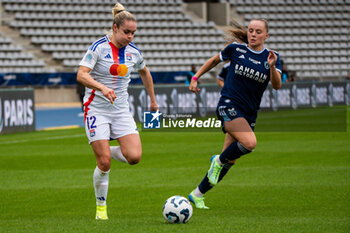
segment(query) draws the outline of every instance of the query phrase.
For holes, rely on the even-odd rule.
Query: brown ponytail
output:
[[[237,22],[232,20],[231,25],[234,28],[229,30],[228,30],[225,36],[226,41],[230,44],[234,42],[243,43],[248,43],[247,32],[247,28],[241,25]]]
[[[231,24],[233,28],[234,29],[228,30],[228,31],[227,35],[225,37],[227,41],[229,44],[233,42],[244,43],[248,44],[247,29],[248,28],[241,25],[237,22],[236,21],[232,21]],[[266,20],[264,19],[253,19],[249,22],[256,20],[264,22],[267,33],[269,30],[268,24]]]

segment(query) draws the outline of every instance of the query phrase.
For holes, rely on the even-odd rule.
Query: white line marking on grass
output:
[[[23,143],[27,142],[36,141],[42,141],[53,140],[60,139],[71,138],[82,137],[85,135],[83,134],[76,134],[74,135],[58,136],[51,137],[39,138],[28,139],[7,141],[5,142],[0,142],[0,145],[7,144]]]

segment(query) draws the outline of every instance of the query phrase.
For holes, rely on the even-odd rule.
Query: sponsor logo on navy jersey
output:
[[[236,50],[237,51],[242,53],[246,53],[247,51],[243,49],[237,47]]]
[[[252,79],[259,82],[263,83],[266,81],[267,77],[267,75],[258,71],[255,71],[254,69],[247,67],[246,67],[242,65],[236,64],[235,67],[235,73],[242,76]]]
[[[261,62],[256,60],[249,57],[249,59],[252,63],[257,64],[261,64]]]
[[[241,57],[240,55],[239,58],[244,59],[245,59],[245,57],[242,53]]]

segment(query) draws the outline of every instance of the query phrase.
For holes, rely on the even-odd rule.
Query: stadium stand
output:
[[[80,1],[76,0],[70,1],[60,0],[54,1],[22,0],[3,0],[3,6],[6,12],[14,14],[14,19],[8,24],[13,28],[19,30],[21,35],[30,38],[32,43],[41,47],[42,51],[51,53],[54,59],[61,61],[67,71],[75,71],[81,59],[92,42],[109,31],[112,20],[111,9],[116,1]],[[119,1],[126,6],[128,10],[134,13],[138,20],[138,30],[134,42],[142,51],[151,71],[188,71],[191,64],[200,65],[208,58],[219,51],[224,43],[221,31],[215,28],[215,23],[200,23],[192,22],[188,16],[183,13],[182,6],[183,2],[179,0],[168,0],[150,1],[146,0],[130,1]]]
[[[270,37],[266,42],[266,46],[279,52],[289,70],[295,71],[299,80],[321,79],[343,79],[350,71],[350,1],[346,0],[285,0],[281,1],[271,0],[228,0],[230,1],[221,0],[220,2],[228,2],[235,11],[244,18],[244,24],[247,25],[250,20],[254,18],[263,18],[269,20],[270,33]]]
[[[0,73],[7,73],[14,72],[18,73],[25,72],[38,73],[42,72],[46,72],[49,70],[45,67],[45,63],[41,60],[36,60],[32,53],[22,52],[23,47],[14,43],[10,38],[6,37],[0,33]]]
[[[267,41],[266,46],[278,51],[290,71],[296,71],[298,80],[323,79],[339,79],[346,76],[350,69],[350,1],[346,0],[221,0],[218,2],[230,4],[232,15],[240,17],[246,26],[251,18],[264,18],[269,21],[271,37]],[[20,32],[20,37],[29,38],[31,43],[41,49],[43,53],[50,54],[57,64],[62,67],[61,71],[74,72],[85,52],[92,42],[106,33],[111,25],[111,9],[116,0],[103,0],[99,1],[91,0],[2,0],[2,7],[5,12],[13,16],[12,20],[7,23],[11,28]],[[182,0],[121,0],[128,10],[134,13],[138,20],[138,29],[135,39],[135,43],[143,52],[144,56],[151,71],[188,71],[191,64],[199,66],[207,59],[219,51],[224,45],[223,32],[212,22],[195,22],[184,11]],[[1,61],[0,72],[9,71],[21,72],[22,67],[27,72],[26,66],[37,69],[44,69],[46,64],[27,53],[23,53],[21,47],[12,43],[2,34],[0,42],[0,57]]]

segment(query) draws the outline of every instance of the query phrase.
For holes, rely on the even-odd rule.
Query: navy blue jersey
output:
[[[221,91],[221,95],[226,98],[230,99],[248,115],[256,115],[260,105],[261,99],[270,79],[270,68],[267,61],[269,50],[265,48],[260,51],[255,51],[249,48],[246,44],[232,43],[223,50],[221,51],[220,56],[221,61],[231,61],[225,81],[224,86]],[[276,67],[277,71],[281,73],[281,68],[282,68],[278,53],[277,58]]]
[[[230,64],[230,62],[229,62],[225,64],[221,70],[218,76],[216,77],[219,79],[225,81],[226,77],[227,76]]]

